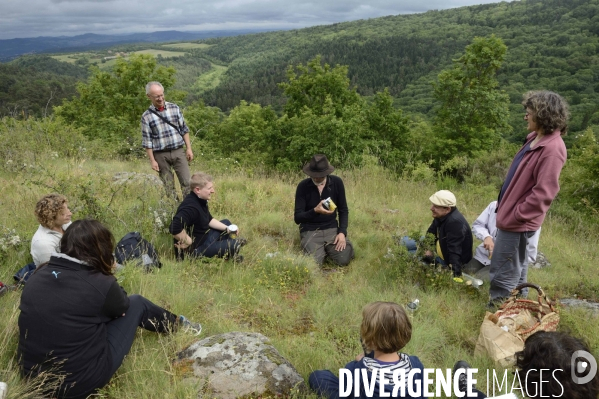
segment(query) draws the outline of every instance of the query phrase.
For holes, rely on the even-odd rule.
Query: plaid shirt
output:
[[[142,144],[143,148],[149,148],[155,151],[178,149],[184,145],[183,135],[190,131],[184,120],[182,113],[177,105],[169,102],[165,102],[165,108],[161,113],[152,104],[149,108],[158,112],[172,124],[179,127],[180,132],[165,122],[159,117],[147,109],[141,117]]]

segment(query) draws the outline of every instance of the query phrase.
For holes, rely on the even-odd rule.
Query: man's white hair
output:
[[[147,84],[145,88],[146,94],[149,94],[151,87],[151,86],[156,85],[163,89],[164,91],[164,89],[161,83],[157,81],[152,81],[148,83]]]

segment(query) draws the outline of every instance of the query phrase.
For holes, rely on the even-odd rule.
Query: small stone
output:
[[[551,265],[551,264],[543,253],[539,251],[536,258],[535,262],[529,265],[529,268],[539,269],[552,266]]]

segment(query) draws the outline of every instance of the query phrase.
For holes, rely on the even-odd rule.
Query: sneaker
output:
[[[191,321],[181,314],[179,317],[179,322],[182,327],[185,331],[197,336],[201,334],[202,330],[202,327],[200,323],[196,323]]]
[[[453,281],[456,283],[460,284],[464,282],[463,278],[461,277],[453,277]]]
[[[452,371],[454,375],[458,370],[463,369],[464,371],[458,378],[458,388],[460,392],[466,393],[468,388],[468,384],[466,370],[470,368],[470,365],[465,361],[461,360],[457,362],[456,361]],[[473,388],[477,388],[474,385]]]

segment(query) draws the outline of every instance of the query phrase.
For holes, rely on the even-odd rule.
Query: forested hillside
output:
[[[206,103],[227,110],[239,104],[240,100],[274,105],[276,109],[281,108],[284,101],[276,84],[284,80],[287,65],[306,61],[320,53],[324,62],[349,66],[349,77],[361,95],[370,95],[387,87],[405,112],[430,116],[433,105],[431,82],[474,37],[494,34],[503,40],[508,48],[506,59],[498,74],[500,85],[510,96],[513,110],[520,110],[521,95],[524,91],[543,88],[557,91],[566,96],[573,108],[572,131],[580,131],[599,120],[599,0],[525,0],[527,1],[482,5],[411,15],[402,15],[289,31],[207,40],[212,46],[201,53],[228,66],[220,85],[203,96]],[[514,128],[515,141],[520,141],[524,133],[521,128],[520,115],[512,113],[510,123]]]
[[[533,89],[548,89],[557,91],[566,97],[572,108],[571,132],[580,132],[599,121],[599,0],[527,0],[516,2],[491,4],[409,15],[402,15],[287,31],[263,33],[205,40],[200,42],[202,47],[185,49],[186,55],[180,58],[158,59],[160,65],[173,66],[177,71],[173,88],[188,92],[188,104],[200,100],[227,112],[239,105],[241,100],[272,106],[276,112],[282,112],[286,99],[278,85],[285,80],[289,65],[305,64],[319,54],[324,63],[347,65],[350,82],[360,95],[369,96],[386,88],[405,114],[431,120],[435,110],[432,83],[476,36],[496,35],[507,45],[508,51],[498,75],[499,87],[508,93],[511,102],[509,121],[512,129],[503,136],[514,142],[520,142],[526,133],[521,124],[520,103],[522,92]],[[81,69],[64,66],[58,75],[49,75],[41,79],[38,74],[56,66],[38,62],[35,71],[23,69],[23,62],[32,57],[26,57],[9,64],[0,64],[1,87],[0,112],[4,115],[19,110],[40,115],[51,96],[51,105],[73,94],[73,82],[81,77]],[[174,45],[172,50],[182,50]]]
[[[72,98],[76,93],[76,83],[88,76],[88,71],[84,68],[55,60],[47,56],[22,57],[8,64],[0,64],[0,115],[25,116],[35,115],[39,116],[51,113],[53,106],[61,104],[63,99]]]

